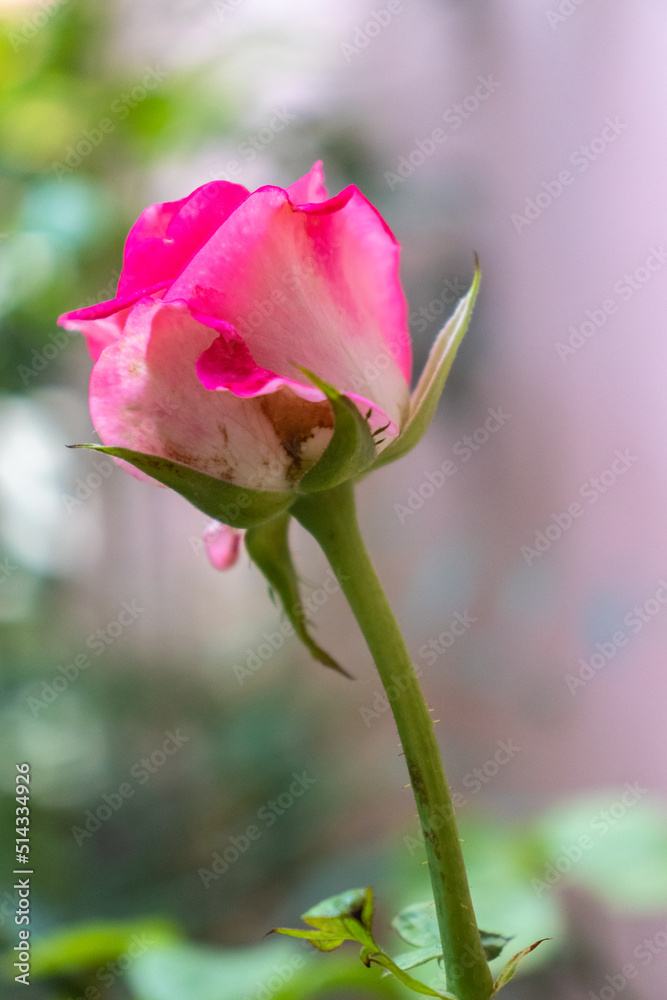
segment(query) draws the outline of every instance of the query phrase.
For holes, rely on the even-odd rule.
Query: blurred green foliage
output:
[[[69,2],[54,6],[49,17],[41,6],[9,7],[0,22],[0,376],[0,389],[16,391],[34,387],[38,379],[27,373],[33,354],[49,344],[56,317],[62,312],[115,294],[125,235],[141,209],[141,176],[158,157],[183,154],[200,146],[202,139],[225,135],[232,120],[232,107],[206,86],[206,67],[185,74],[165,69],[160,65],[143,66],[132,73],[116,64],[108,44],[114,7],[100,2]],[[62,376],[56,365],[46,377],[49,382]]]

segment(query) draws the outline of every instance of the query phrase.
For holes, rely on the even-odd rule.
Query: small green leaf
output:
[[[475,274],[469,292],[460,300],[454,313],[436,338],[425,367],[411,398],[408,420],[399,437],[380,454],[373,466],[377,468],[394,461],[410,451],[423,436],[433,417],[460,343],[467,329],[479,288],[480,280],[479,264],[476,260]]]
[[[373,916],[373,904],[372,887],[348,890],[335,896],[330,897],[309,909],[301,918],[314,926],[320,926],[321,919],[340,918],[350,918],[362,924],[365,930],[371,931]]]
[[[275,928],[269,933],[278,933],[286,936],[308,940],[317,950],[324,952],[332,951],[339,947],[347,940],[355,940],[346,936],[337,936],[333,931],[321,930],[313,930],[282,928]]]
[[[411,968],[437,958],[442,959],[442,948],[434,905],[432,901],[412,905],[405,908],[392,920],[392,925],[406,942],[416,947],[419,951],[405,953],[394,960],[402,968]],[[511,939],[498,934],[480,930],[480,937],[487,960],[491,961],[499,955],[504,947]]]
[[[440,945],[440,935],[433,901],[410,905],[403,909],[392,921],[392,925],[404,941],[416,947],[423,948]]]
[[[365,472],[375,461],[377,453],[374,439],[367,422],[350,399],[306,369],[301,369],[315,385],[325,393],[332,407],[334,415],[334,433],[324,453],[315,465],[303,476],[297,487],[299,492],[308,494],[332,488]]]
[[[356,941],[373,951],[378,950],[372,936],[372,927],[373,905],[371,888],[349,890],[336,896],[328,898],[302,914],[301,919],[316,929],[315,931],[296,931],[278,927],[275,932],[308,939],[318,950],[332,950],[347,940]]]
[[[273,932],[306,939],[320,951],[332,951],[347,940],[356,941],[362,944],[361,959],[365,965],[378,964],[397,978],[416,993],[446,1000],[458,1000],[452,994],[438,992],[414,979],[388,956],[382,950],[375,941],[372,934],[373,900],[371,887],[350,890],[325,900],[304,913],[301,918],[315,930],[296,930],[285,928],[276,928]]]
[[[503,949],[513,938],[507,937],[499,934],[480,930],[480,936],[484,952],[488,961],[491,961],[500,955]]]
[[[289,508],[296,499],[295,493],[251,490],[206,475],[181,464],[160,457],[127,449],[89,444],[81,444],[69,447],[88,449],[104,453],[128,462],[140,470],[176,492],[210,517],[236,528],[247,528],[264,522]]]
[[[494,983],[494,989],[491,995],[492,997],[496,995],[502,987],[508,983],[516,973],[518,966],[522,960],[548,938],[544,938],[539,940],[516,954],[509,960],[503,968],[500,974]]]
[[[246,548],[250,557],[265,576],[270,586],[278,595],[285,611],[297,634],[315,659],[349,677],[350,676],[333,658],[316,644],[307,630],[307,620],[300,598],[298,580],[292,561],[287,538],[290,514],[286,512],[262,524],[249,528],[245,538]]]

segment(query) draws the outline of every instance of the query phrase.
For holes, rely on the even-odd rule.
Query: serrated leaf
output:
[[[377,456],[375,442],[367,422],[350,399],[306,369],[301,369],[308,377],[327,397],[332,407],[334,415],[334,432],[329,444],[319,460],[302,478],[296,487],[300,493],[309,494],[332,488],[363,473],[372,465]]]
[[[491,997],[495,996],[503,986],[507,984],[514,976],[521,961],[542,943],[550,939],[545,938],[539,940],[516,954],[509,960],[503,968],[500,974],[494,983],[494,989]]]
[[[419,381],[412,394],[408,419],[399,437],[384,450],[374,463],[373,468],[378,468],[401,457],[413,448],[423,436],[433,417],[456,354],[468,326],[479,288],[481,273],[476,259],[475,275],[469,291],[459,302],[455,311],[436,338]]]
[[[307,629],[307,619],[301,602],[297,575],[293,565],[287,539],[290,514],[286,512],[262,524],[249,528],[245,537],[246,548],[250,557],[265,576],[270,586],[278,595],[288,618],[299,637],[315,659],[349,677],[350,676],[336,661],[313,640]]]
[[[161,457],[121,448],[91,444],[82,444],[69,447],[88,449],[122,459],[181,495],[197,508],[216,520],[236,528],[246,528],[260,524],[287,510],[296,500],[296,493],[250,490],[206,475],[188,467]]]

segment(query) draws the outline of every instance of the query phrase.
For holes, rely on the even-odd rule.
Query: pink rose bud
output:
[[[214,568],[220,570],[226,570],[232,568],[238,560],[242,533],[238,530],[227,526],[218,521],[212,520],[205,528],[202,536],[209,561]]]
[[[333,410],[324,392],[307,377],[304,368],[351,399],[375,433],[378,453],[391,444],[407,420],[410,402],[411,350],[405,301],[399,279],[399,244],[379,214],[354,185],[329,199],[320,162],[286,191],[270,185],[251,193],[239,185],[223,181],[209,182],[184,199],[147,208],[129,232],[116,299],[63,315],[59,323],[84,334],[95,363],[89,388],[93,424],[104,444],[167,459],[232,485],[263,491],[292,491],[323,454],[333,435]],[[139,479],[147,474],[125,465]]]

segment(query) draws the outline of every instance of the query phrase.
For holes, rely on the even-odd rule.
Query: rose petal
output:
[[[85,336],[89,352],[93,360],[97,360],[104,349],[123,335],[126,320],[132,307],[136,301],[136,295],[129,295],[63,314],[58,318],[58,324],[66,329],[80,332]],[[148,290],[147,294],[159,297],[165,286],[161,285]]]
[[[214,568],[220,570],[227,570],[231,568],[237,563],[240,552],[240,542],[244,533],[213,519],[205,528],[202,536],[209,561]]]
[[[295,205],[313,204],[326,201],[329,197],[325,184],[323,166],[322,161],[316,161],[309,172],[286,189],[291,202]]]
[[[126,307],[114,312],[108,316],[102,316],[89,320],[85,318],[79,319],[71,313],[59,318],[58,322],[67,329],[78,331],[85,336],[89,354],[93,360],[97,360],[105,347],[119,338],[122,334],[127,316],[131,307]]]
[[[197,374],[204,387],[209,390],[230,390],[238,397],[252,397],[276,391],[282,386],[287,386],[303,398],[318,401],[325,399],[325,395],[313,385],[306,386],[289,379],[282,378],[275,373],[257,366],[240,334],[232,325],[201,314],[195,314],[194,318],[204,325],[219,331],[219,336],[199,358],[196,366]]]
[[[141,244],[148,239],[166,237],[168,227],[172,220],[193,195],[191,194],[183,198],[170,202],[152,204],[145,209],[131,228],[126,239],[124,250],[124,260]]]
[[[307,368],[341,391],[368,400],[390,417],[393,427],[401,427],[408,406],[411,357],[405,302],[398,277],[399,246],[378,213],[353,186],[324,203],[295,207],[282,189],[266,187],[249,196],[192,259],[165,294],[165,301],[181,298],[188,302],[193,313],[220,317],[238,330],[258,368],[304,385],[307,381],[296,365]]]
[[[247,188],[224,181],[213,181],[198,188],[189,197],[176,202],[152,206],[144,212],[130,232],[125,246],[123,271],[118,286],[118,296],[139,292],[162,281],[171,281],[188,262],[192,256],[223,223],[227,218],[249,195]]]
[[[204,325],[221,331],[220,335],[198,359],[196,369],[202,385],[209,390],[228,390],[243,399],[275,392],[282,387],[288,388],[303,400],[320,401],[326,399],[326,395],[311,382],[305,384],[278,375],[256,365],[244,342],[233,326],[197,313],[195,318]],[[389,438],[398,436],[399,429],[396,423],[372,401],[355,393],[348,393],[369,422],[372,431],[382,428]],[[390,442],[382,439],[386,446]]]
[[[249,194],[244,187],[224,181],[214,181],[200,187],[187,197],[178,201],[152,205],[143,212],[130,231],[124,248],[124,262],[116,297],[93,306],[69,312],[59,317],[58,323],[67,329],[79,331],[86,337],[90,354],[95,361],[104,348],[122,335],[129,308],[143,297],[156,294],[166,288],[197,250]]]
[[[209,475],[250,489],[287,490],[318,460],[331,438],[333,419],[329,402],[311,402],[300,398],[284,387],[270,394],[245,399],[228,392],[208,392],[196,375],[196,361],[210,344],[215,332],[195,319],[182,301],[166,303],[148,297],[135,305],[128,316],[124,336],[106,348],[92,371],[89,400],[94,425],[104,443],[169,458]],[[140,472],[127,468],[138,478],[147,478]]]

